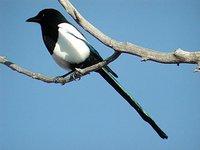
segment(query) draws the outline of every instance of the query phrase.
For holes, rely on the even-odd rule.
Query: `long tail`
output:
[[[151,126],[158,134],[161,138],[165,139],[169,138],[168,137],[158,126],[151,118],[134,99],[134,98],[129,95],[123,88],[115,78],[104,68],[101,69],[97,71],[112,87],[127,101],[136,111],[137,111],[144,121],[148,122]]]

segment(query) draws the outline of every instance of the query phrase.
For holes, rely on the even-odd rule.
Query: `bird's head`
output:
[[[39,23],[41,26],[52,25],[52,24],[57,25],[61,23],[68,22],[60,12],[54,9],[45,9],[41,11],[34,17],[32,17],[26,20],[26,22],[32,22]]]

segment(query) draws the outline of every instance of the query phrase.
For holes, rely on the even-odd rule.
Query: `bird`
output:
[[[73,25],[57,10],[52,8],[47,8],[40,11],[37,15],[26,20],[26,22],[31,22],[38,23],[41,28],[43,40],[46,47],[48,51],[58,65],[62,68],[69,72],[61,77],[65,77],[70,74],[76,71],[77,68],[82,69],[98,63],[104,60],[103,59],[94,47],[89,43],[84,35]],[[160,129],[160,128],[155,122],[143,109],[140,105],[122,86],[117,80],[118,75],[108,66],[106,66],[94,71],[101,75],[126,101],[134,108],[144,121],[150,124],[152,128],[156,131],[159,136],[164,139],[167,139],[168,137],[165,132]]]

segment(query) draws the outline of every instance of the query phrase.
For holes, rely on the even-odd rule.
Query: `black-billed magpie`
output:
[[[90,44],[86,39],[83,34],[79,32],[77,28],[73,26],[70,22],[66,20],[64,16],[58,11],[54,9],[45,9],[40,11],[36,16],[28,19],[27,22],[34,22],[39,23],[41,27],[43,40],[49,52],[58,65],[67,70],[71,70],[70,72],[76,71],[76,68],[84,68],[95,64],[103,60],[99,54]],[[107,66],[96,71],[131,105],[139,114],[145,121],[149,123],[152,127],[159,135],[162,139],[167,139],[168,137],[158,126],[134,99],[130,94],[128,94],[115,78],[118,75]]]

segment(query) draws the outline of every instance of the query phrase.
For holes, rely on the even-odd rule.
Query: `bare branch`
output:
[[[1,56],[0,57],[0,63],[8,67],[13,70],[18,72],[19,73],[23,74],[32,78],[35,79],[43,81],[47,83],[63,83],[61,84],[65,83],[70,82],[70,80],[66,78],[67,79],[62,78],[58,78],[58,79],[48,77],[37,73],[33,73],[30,71],[21,67],[6,59],[5,57]]]
[[[109,63],[113,61],[119,57],[120,56],[120,52],[115,52],[114,54],[105,60],[99,63],[83,69],[77,69],[77,71],[73,73],[73,74],[66,78],[60,77],[52,78],[45,76],[41,74],[36,73],[32,73],[32,72],[19,66],[8,60],[5,58],[6,57],[0,56],[0,64],[2,64],[8,67],[13,70],[25,75],[34,79],[40,80],[47,83],[59,83],[64,84],[80,78],[81,77],[93,71],[95,71],[105,66]]]
[[[168,53],[164,52],[160,52],[146,48],[127,42],[121,42],[113,39],[106,35],[98,29],[96,28],[83,17],[69,1],[70,0],[59,0],[59,1],[68,13],[76,22],[88,32],[96,38],[101,42],[107,46],[110,47],[116,51],[122,52],[123,53],[127,53],[141,57],[141,60],[144,61],[150,60],[153,61],[160,63],[169,64],[178,64],[182,63],[197,64],[197,68],[193,71],[197,71],[200,72],[200,51],[196,52],[192,52],[184,51],[179,48],[172,52]]]

